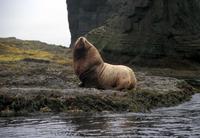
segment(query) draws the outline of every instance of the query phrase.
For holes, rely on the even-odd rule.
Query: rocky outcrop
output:
[[[72,62],[71,49],[50,45],[36,41],[24,41],[13,38],[1,39],[0,37],[0,116],[9,116],[22,115],[37,112],[91,112],[112,111],[116,112],[121,111],[126,111],[143,112],[155,108],[176,105],[185,101],[189,100],[196,90],[185,82],[186,81],[176,79],[172,77],[163,77],[154,75],[140,69],[140,72],[136,70],[136,74],[138,82],[137,90],[124,91],[104,90],[100,90],[92,88],[82,88],[78,87],[79,80],[75,75],[73,71]],[[195,73],[194,74],[199,74],[199,72]],[[161,72],[157,70],[157,72]]]
[[[119,62],[149,66],[154,66],[175,67],[179,66],[187,67],[199,65],[200,61],[200,3],[196,0],[139,0],[135,1],[131,0],[101,0],[97,1],[89,0],[67,0],[69,17],[69,21],[72,38],[72,44],[76,38],[81,35],[86,35],[90,41],[92,41],[99,49],[105,58],[115,62],[115,61]]]

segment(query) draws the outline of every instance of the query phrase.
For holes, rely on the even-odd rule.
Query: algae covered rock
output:
[[[105,111],[120,112],[124,111],[133,112],[145,112],[155,108],[166,106],[173,106],[181,103],[190,99],[192,94],[194,94],[193,88],[187,84],[185,84],[181,81],[176,81],[173,86],[177,89],[165,90],[169,87],[167,81],[167,77],[162,83],[163,91],[162,88],[154,89],[148,86],[143,90],[143,85],[134,91],[128,91],[124,92],[107,90],[87,89],[80,88],[72,89],[52,89],[42,88],[38,89],[34,88],[4,88],[6,87],[0,89],[0,100],[3,101],[8,100],[9,102],[0,103],[1,108],[0,111],[0,116],[17,115],[22,115],[31,113],[44,112],[75,112],[73,111],[82,112],[100,112]],[[150,83],[148,85],[156,85]]]

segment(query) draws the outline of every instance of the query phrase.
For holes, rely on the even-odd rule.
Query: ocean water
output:
[[[190,101],[174,107],[166,108],[162,108],[151,111],[151,113],[98,113],[92,114],[84,113],[74,114],[40,115],[24,117],[18,117],[0,118],[0,138],[54,138],[77,137],[146,137],[163,137],[182,137],[188,138],[186,137],[199,138],[200,136],[200,94],[196,94]]]

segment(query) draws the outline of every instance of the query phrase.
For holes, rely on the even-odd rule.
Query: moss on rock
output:
[[[26,92],[19,95],[11,93],[6,93],[0,92],[0,98],[1,104],[0,116],[15,115],[21,115],[26,113],[37,112],[74,112],[74,111],[93,112],[112,111],[115,112],[129,111],[134,112],[145,112],[151,109],[159,107],[168,106],[173,106],[181,103],[185,101],[189,100],[194,93],[193,88],[188,85],[180,86],[181,91],[173,91],[163,92],[144,90],[135,90],[123,92],[113,92],[103,91],[97,90],[92,93],[91,92],[77,93],[67,93],[68,89],[66,92],[61,92],[57,95],[53,94],[58,92],[58,90],[52,91],[47,91],[43,93],[37,92],[28,96]],[[89,89],[85,89],[89,91]]]

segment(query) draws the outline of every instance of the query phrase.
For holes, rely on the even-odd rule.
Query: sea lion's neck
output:
[[[104,62],[102,62],[102,64],[98,66],[97,72],[99,73],[97,73],[99,77],[100,77],[105,69],[105,67],[106,67]]]
[[[101,64],[95,65],[87,69],[80,74],[79,77],[81,81],[85,81],[87,79],[93,79],[98,76],[99,72],[103,66],[104,65],[103,61]]]

